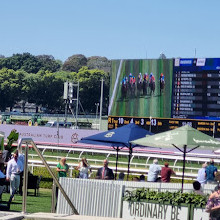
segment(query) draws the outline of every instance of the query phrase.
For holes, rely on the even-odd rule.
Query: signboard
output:
[[[176,128],[181,126],[187,124],[209,135],[219,138],[220,109],[220,58],[200,58],[195,59],[169,59],[135,60],[112,60],[112,70],[110,88],[110,97],[109,114],[112,120],[109,121],[109,129],[118,127],[122,124],[127,124],[128,120],[132,120],[136,123],[155,133],[161,132]],[[152,91],[149,84],[151,74],[155,81],[155,90]],[[147,89],[143,90],[146,81],[148,82]],[[161,82],[164,82],[163,87]]]
[[[160,118],[138,117],[127,117],[109,116],[108,119],[108,128],[109,130],[117,128],[130,123],[134,123],[152,132],[153,133],[157,133],[166,131],[174,129],[183,126],[187,124],[194,128],[195,128],[211,136],[213,136],[217,138],[220,138],[220,121],[214,121],[200,120],[188,119],[166,118]]]
[[[150,220],[156,219],[177,220],[187,220],[189,215],[189,209],[188,207],[180,206],[173,206],[165,204],[154,203],[140,202],[130,202],[124,201],[123,204],[123,211],[122,218],[126,219],[139,220],[152,219]]]
[[[74,129],[62,128],[56,129],[58,128],[53,128],[41,126],[34,126],[14,125],[5,125],[1,124],[0,127],[0,131],[5,133],[5,139],[9,135],[12,129],[16,129],[19,133],[19,138],[32,138],[34,142],[41,144],[49,144],[58,145],[56,144],[65,145],[72,145],[74,144],[82,138],[87,136],[94,135],[98,133],[100,133],[100,131],[94,130]]]
[[[173,74],[174,78],[173,83],[173,98],[172,113],[172,117],[177,118],[212,119],[210,120],[220,119],[220,58],[205,58],[203,59],[175,59],[173,69],[174,73]]]

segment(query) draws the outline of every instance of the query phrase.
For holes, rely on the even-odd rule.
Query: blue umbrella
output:
[[[132,124],[125,125],[119,128],[114,129],[107,131],[94,135],[86,137],[81,139],[80,143],[94,144],[103,145],[107,146],[112,147],[117,151],[116,160],[116,171],[115,180],[117,176],[117,170],[118,154],[119,150],[125,147],[129,148],[128,169],[128,171],[127,180],[129,176],[130,162],[133,150],[133,148],[137,145],[133,145],[129,142],[140,138],[145,137],[146,135],[150,135],[154,134],[150,132],[133,123],[130,123]]]

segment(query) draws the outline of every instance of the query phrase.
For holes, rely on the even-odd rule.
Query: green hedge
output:
[[[33,174],[38,176],[42,176],[42,179],[40,183],[40,188],[46,188],[51,189],[52,187],[53,180],[51,176],[47,170],[46,168],[42,167],[34,167],[34,171]],[[72,173],[73,178],[77,178],[79,174],[79,171],[75,170],[73,170],[73,175]],[[182,180],[180,179],[171,179],[171,182],[176,183],[181,183]],[[93,172],[92,173],[90,178],[92,179],[95,179],[96,175],[96,171],[95,171]],[[138,177],[135,175],[129,175],[129,181],[132,181],[134,177]],[[193,180],[184,180],[184,183],[193,183]],[[57,174],[56,169],[52,169],[53,173],[57,176]],[[127,180],[127,176],[126,174],[124,180]],[[119,172],[117,175],[117,179],[119,174]],[[147,181],[147,176],[145,178]],[[66,175],[69,176],[69,173]]]
[[[33,174],[33,175],[42,176],[42,178],[40,184],[40,188],[45,188],[52,189],[53,180],[51,175],[50,174],[47,170],[46,168],[42,167],[34,167]],[[56,169],[52,169],[53,173],[56,175],[57,175],[56,173]]]
[[[40,184],[40,188],[43,188],[52,189],[53,179],[49,172],[48,172],[46,168],[42,167],[34,167],[33,174],[33,175],[42,176],[42,178]],[[78,175],[79,171],[75,170],[73,170],[73,174],[72,174],[75,179]],[[57,177],[57,173],[56,169],[52,169],[53,172]],[[66,175],[69,176],[69,173]]]
[[[207,203],[208,195],[203,196],[193,193],[181,193],[180,191],[176,192],[167,192],[169,191],[164,192],[160,192],[151,190],[147,188],[140,188],[133,191],[131,191],[127,190],[125,193],[124,200],[129,201],[156,201],[160,203],[165,203],[167,202],[172,205],[178,205],[183,203],[188,204],[193,204],[196,206],[200,207],[204,207]]]

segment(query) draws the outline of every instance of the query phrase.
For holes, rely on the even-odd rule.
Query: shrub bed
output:
[[[156,201],[159,203],[168,203],[172,205],[187,204],[192,204],[198,207],[205,207],[206,203],[207,203],[208,195],[203,196],[193,193],[181,193],[180,191],[176,192],[167,192],[169,191],[163,192],[159,192],[151,190],[147,188],[140,188],[133,191],[126,190],[124,197],[125,202],[126,201]]]

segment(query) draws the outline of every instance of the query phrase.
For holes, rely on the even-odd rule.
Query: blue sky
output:
[[[52,55],[57,59],[64,61],[70,56],[74,54],[82,54],[87,57],[92,56],[104,56],[110,59],[133,59],[158,58],[162,51],[168,58],[177,57],[195,57],[195,47],[196,49],[196,57],[220,57],[220,15],[219,11],[220,5],[220,0],[214,0],[210,1],[200,0],[168,1],[160,0],[90,0],[40,0],[36,1],[26,0],[0,0],[1,11],[0,16],[0,54],[10,56],[15,53],[29,52],[34,55],[38,55],[43,54]]]

